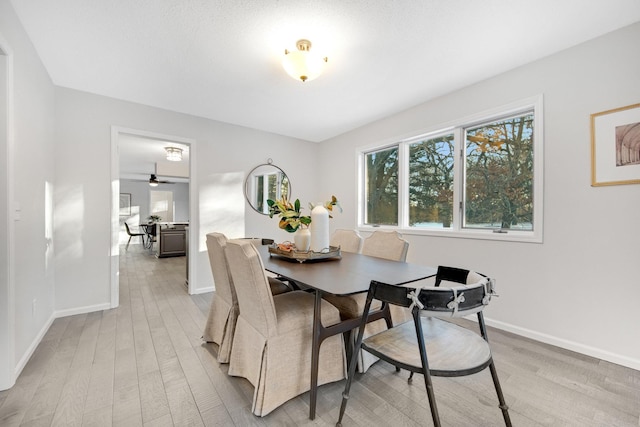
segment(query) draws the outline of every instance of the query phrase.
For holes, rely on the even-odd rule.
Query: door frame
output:
[[[119,203],[120,183],[119,174],[120,170],[119,163],[119,139],[121,134],[126,134],[189,145],[189,212],[188,251],[193,256],[188,256],[188,293],[193,294],[193,283],[196,283],[197,265],[198,237],[199,233],[198,220],[198,199],[195,161],[197,148],[195,139],[111,125],[111,178],[110,182],[111,188],[111,243],[109,252],[110,260],[111,309],[119,306],[119,233],[120,229],[119,218]]]

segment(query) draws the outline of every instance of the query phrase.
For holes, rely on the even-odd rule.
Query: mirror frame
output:
[[[270,167],[274,169],[274,172],[279,172],[287,179],[288,191],[288,195],[291,195],[291,188],[292,190],[291,180],[283,169],[273,164],[272,159],[268,159],[267,163],[263,163],[256,166],[248,173],[245,179],[244,192],[245,198],[247,202],[251,207],[255,211],[260,214],[265,215],[269,215],[268,212],[264,212],[258,209],[254,204],[250,197],[250,190],[249,192],[250,178],[254,177],[253,173],[260,168],[266,167]]]

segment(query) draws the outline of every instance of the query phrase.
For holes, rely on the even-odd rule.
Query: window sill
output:
[[[493,230],[468,230],[436,229],[403,228],[395,226],[379,226],[359,225],[357,231],[368,232],[372,232],[377,230],[396,231],[404,235],[429,236],[437,237],[456,238],[480,240],[505,241],[527,243],[543,243],[542,233],[528,232],[512,230],[507,230],[504,232],[493,232]]]

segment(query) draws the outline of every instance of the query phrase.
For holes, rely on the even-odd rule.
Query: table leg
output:
[[[321,316],[322,291],[315,289],[314,310],[312,338],[312,347],[310,389],[310,406],[309,419],[315,420],[318,382],[319,362],[319,352],[321,344],[326,338],[349,331],[359,326],[361,322],[361,318],[355,318],[342,321],[334,325],[328,327],[322,326]],[[378,310],[368,313],[367,320],[369,322],[383,318],[389,318],[390,314],[388,305],[383,304],[382,308]]]
[[[315,419],[317,392],[319,357],[319,350],[321,342],[320,338],[322,325],[321,320],[321,304],[322,298],[321,291],[316,289],[315,292],[314,311],[313,324],[312,347],[311,369],[310,388],[310,410],[309,417],[311,420]]]

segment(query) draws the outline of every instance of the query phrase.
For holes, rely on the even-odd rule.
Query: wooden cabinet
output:
[[[157,250],[156,255],[158,258],[176,256],[185,256],[186,252],[187,238],[186,240],[187,224],[158,224],[156,232],[157,236]]]

